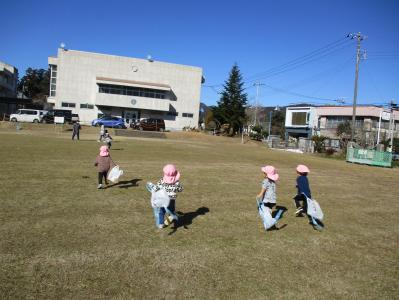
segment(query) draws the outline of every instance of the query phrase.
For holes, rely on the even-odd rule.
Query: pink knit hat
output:
[[[297,172],[302,173],[309,173],[310,171],[308,167],[304,165],[298,165],[296,169]]]
[[[268,165],[261,168],[262,172],[264,172],[268,178],[274,181],[277,181],[279,177],[279,173],[278,175],[276,168],[274,166],[270,166]]]
[[[170,164],[166,165],[165,165],[163,169],[164,177],[163,175],[163,180],[165,183],[172,184],[178,181],[180,177],[180,173],[179,173],[174,165]]]
[[[109,156],[109,151],[107,146],[104,145],[100,147],[100,156],[104,157]]]

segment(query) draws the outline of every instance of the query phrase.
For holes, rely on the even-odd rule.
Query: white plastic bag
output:
[[[322,220],[324,216],[324,215],[319,204],[316,200],[306,197],[307,203],[307,214],[312,217],[318,220]]]
[[[152,207],[161,208],[161,207],[166,208],[169,206],[170,200],[170,199],[165,189],[164,188],[160,188],[160,189],[156,191],[151,193],[151,203]]]
[[[113,167],[108,174],[107,178],[114,183],[117,183],[121,175],[122,177],[123,173],[123,170],[120,169],[118,165],[117,165]]]
[[[261,218],[263,222],[264,226],[266,230],[272,227],[276,224],[277,220],[276,219],[272,217],[270,210],[266,207],[265,208],[261,202],[258,202],[258,211]]]

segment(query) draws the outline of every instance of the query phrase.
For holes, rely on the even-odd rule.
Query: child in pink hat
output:
[[[175,204],[178,192],[182,192],[183,188],[179,181],[180,177],[180,173],[173,164],[166,164],[163,169],[163,178],[158,181],[155,186],[155,191],[161,188],[165,189],[170,199],[170,203],[168,207],[167,207],[170,212],[176,217],[175,210]],[[165,220],[165,215],[166,211],[163,207],[159,211],[158,220],[156,220],[157,226],[158,228],[162,228],[169,225],[174,219],[173,215],[168,216]]]
[[[95,164],[93,165],[97,166],[98,172],[98,189],[103,189],[102,180],[104,177],[104,181],[105,185],[108,185],[107,178],[107,174],[110,169],[115,165],[113,161],[110,156],[108,147],[104,145],[100,147],[100,152],[98,156],[96,157]]]
[[[307,213],[307,202],[306,197],[311,198],[311,193],[309,183],[307,176],[310,171],[308,167],[304,165],[301,164],[296,167],[296,171],[298,175],[298,176],[296,180],[297,194],[294,198],[295,204],[297,209],[296,216],[299,217],[303,217],[303,213]],[[302,206],[301,204],[302,201]]]
[[[275,167],[267,165],[261,168],[262,173],[263,171],[264,180],[262,181],[262,185],[260,193],[258,194],[256,198],[262,202],[264,206],[268,208],[271,211],[274,206],[275,208],[276,204],[276,181],[278,180],[279,176]]]

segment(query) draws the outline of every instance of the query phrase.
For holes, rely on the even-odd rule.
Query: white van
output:
[[[16,113],[10,115],[10,121],[15,122],[30,122],[37,123],[41,122],[43,117],[43,116],[48,112],[44,110],[24,109],[18,109]]]

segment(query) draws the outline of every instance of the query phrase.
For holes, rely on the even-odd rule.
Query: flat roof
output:
[[[182,64],[172,63],[160,61],[153,58],[149,59],[124,56],[109,54],[100,53],[94,52],[83,51],[70,49],[66,49],[58,48],[60,50],[67,52],[73,52],[85,54],[90,55],[106,56],[120,58],[135,59],[133,60],[149,61],[152,63],[158,63],[180,67],[187,68],[196,69],[202,73],[202,68],[200,67]]]

